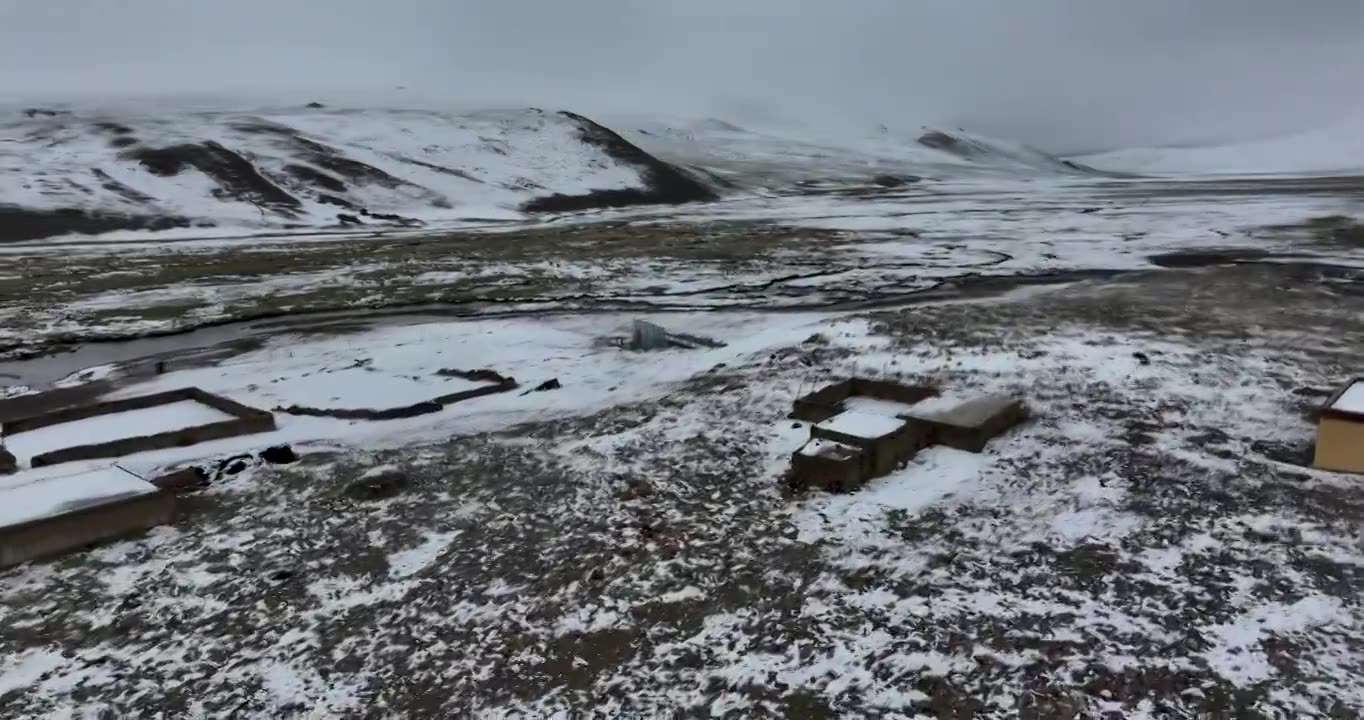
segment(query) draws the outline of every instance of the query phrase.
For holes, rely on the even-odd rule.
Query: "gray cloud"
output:
[[[1356,0],[1035,0],[746,0],[692,0],[676,3],[653,0],[498,0],[396,0],[384,4],[365,0],[236,0],[230,4],[176,0],[10,0],[0,5],[0,95],[15,99],[101,94],[254,93],[296,98],[387,90],[396,102],[533,104],[613,111],[656,111],[690,114],[759,114],[822,124],[963,126],[1060,150],[1254,136],[1322,125],[1358,106],[1358,87],[1364,87],[1364,4]]]

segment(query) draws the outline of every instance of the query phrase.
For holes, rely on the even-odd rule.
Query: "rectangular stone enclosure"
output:
[[[870,480],[888,474],[909,461],[922,449],[937,444],[972,452],[981,452],[988,441],[1026,418],[1027,408],[1018,400],[1002,395],[981,396],[946,407],[937,406],[918,410],[915,406],[931,398],[940,398],[938,389],[863,378],[849,378],[796,399],[791,417],[812,423],[809,442],[793,455],[789,483],[795,489],[817,487],[836,492],[854,490]],[[904,406],[902,410],[871,423],[864,413],[848,409],[849,400],[860,395]]]
[[[813,440],[793,455],[791,480],[795,489],[802,490],[812,487],[822,488],[833,492],[844,492],[853,490],[862,484],[867,472],[864,462],[863,451],[859,448],[835,442],[824,442]]]
[[[911,412],[908,416],[911,422],[921,427],[929,444],[937,444],[971,452],[981,452],[989,441],[1028,417],[1026,407],[1018,400],[1003,395],[986,395],[969,400],[946,410],[937,411],[920,416]]]
[[[830,385],[796,399],[791,417],[811,423],[819,423],[844,411],[843,402],[854,396],[867,396],[910,405],[938,395],[938,389],[932,387],[907,385],[886,381],[854,377]]]
[[[208,441],[271,431],[277,428],[272,413],[246,406],[226,398],[195,388],[184,388],[128,399],[107,401],[67,408],[31,417],[5,421],[1,441],[24,433],[66,423],[120,413],[191,401],[228,415],[230,419],[146,435],[57,449],[32,456],[30,466],[36,468],[79,460],[116,457],[153,450],[188,446]]]
[[[6,507],[0,522],[0,568],[41,559],[80,549],[95,543],[134,534],[172,521],[175,510],[175,495],[159,489],[122,469],[112,467],[72,475],[43,478],[5,487],[0,496]]]

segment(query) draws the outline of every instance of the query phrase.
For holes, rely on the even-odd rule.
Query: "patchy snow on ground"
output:
[[[725,338],[726,349],[632,353],[597,341],[628,329],[623,319],[596,316],[445,322],[329,338],[289,338],[213,367],[179,371],[126,392],[188,382],[258,403],[253,378],[301,374],[308,358],[325,365],[366,358],[377,371],[401,376],[448,365],[489,366],[532,382],[553,374],[564,390],[481,399],[426,419],[371,424],[283,422],[280,435],[354,446],[295,468],[256,468],[208,489],[195,516],[150,535],[57,563],[9,570],[0,597],[7,614],[6,643],[71,652],[58,659],[32,652],[6,659],[4,682],[23,713],[129,706],[144,681],[172,690],[154,702],[167,714],[327,715],[367,709],[408,716],[555,717],[586,709],[617,716],[726,711],[738,716],[867,717],[955,712],[980,717],[1122,714],[1173,717],[1261,712],[1270,717],[1315,717],[1364,706],[1358,646],[1364,635],[1355,586],[1344,573],[1364,560],[1329,474],[1295,467],[1293,479],[1249,449],[1229,461],[1211,450],[1263,438],[1310,437],[1307,420],[1285,421],[1293,397],[1277,379],[1298,371],[1291,350],[1241,351],[1169,336],[1065,323],[1028,325],[1030,312],[1090,303],[1081,289],[992,306],[944,305],[859,317],[676,314],[645,317],[670,329]],[[936,384],[960,393],[1001,392],[1025,396],[1035,417],[974,454],[937,446],[854,494],[784,496],[780,477],[809,430],[785,417],[800,391],[856,371]],[[348,482],[398,473],[411,478],[411,488],[389,499],[356,502],[341,491]],[[1006,314],[997,325],[963,323],[966,312]],[[101,688],[98,702],[79,693],[94,682]]]

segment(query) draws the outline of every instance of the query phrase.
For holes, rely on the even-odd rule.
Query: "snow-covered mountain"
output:
[[[634,205],[708,201],[728,193],[791,193],[813,188],[879,185],[893,187],[924,180],[1097,176],[1124,173],[1295,172],[1364,168],[1361,118],[1315,133],[1226,147],[1128,150],[1066,160],[1021,144],[963,131],[923,128],[840,134],[792,126],[744,127],[724,120],[632,115],[592,119],[572,113],[526,109],[472,112],[332,108],[314,105],[244,111],[189,109],[172,106],[110,109],[0,110],[0,242],[125,230],[188,228],[191,234],[396,225],[454,226],[459,224],[530,219],[538,215]]]
[[[670,162],[701,170],[742,187],[754,186],[771,189],[818,181],[872,181],[909,177],[939,179],[972,176],[1005,176],[1097,173],[1093,169],[1052,156],[1027,146],[958,130],[948,131],[925,127],[908,132],[885,130],[874,133],[836,136],[808,131],[745,127],[717,119],[660,118],[656,116],[619,116],[607,118],[610,125],[630,141]]]
[[[412,224],[453,220],[516,219],[533,212],[713,199],[714,194],[704,182],[650,156],[601,125],[579,115],[532,110],[445,114],[419,111],[339,110],[310,107],[268,112],[92,113],[32,109],[0,120],[0,241],[28,239],[62,233],[193,225],[234,227],[313,227],[343,224]]]
[[[1364,107],[1326,126],[1308,131],[1244,142],[1187,147],[1162,147],[1122,149],[1081,157],[1076,160],[1102,168],[1136,173],[1161,175],[1214,174],[1349,173],[1364,172]]]

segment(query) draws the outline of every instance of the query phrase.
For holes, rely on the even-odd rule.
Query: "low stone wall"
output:
[[[914,404],[938,395],[940,391],[934,387],[899,384],[895,382],[855,377],[850,379],[851,395],[872,397],[910,405]]]
[[[99,542],[137,533],[173,521],[175,509],[175,496],[167,492],[154,492],[108,503],[84,508],[58,516],[40,519],[0,529],[0,568],[53,556]]]
[[[926,433],[929,443],[975,453],[982,452],[989,441],[1028,418],[1028,409],[1021,401],[998,398],[985,398],[996,401],[996,405],[986,416],[968,421],[956,421],[950,413],[938,418],[930,419],[916,418],[912,422]]]
[[[842,411],[842,402],[852,395],[853,384],[851,380],[845,380],[828,386],[798,398],[794,400],[792,418],[808,422],[817,423],[826,420]]]
[[[201,403],[233,416],[233,419],[149,435],[59,449],[33,457],[30,464],[35,468],[79,460],[121,456],[153,450],[187,446],[213,440],[271,431],[277,428],[272,414],[196,388],[184,388],[128,399],[107,401],[83,406],[66,408],[38,416],[18,419],[5,424],[4,437],[63,423],[175,403],[188,400]]]
[[[100,380],[72,387],[51,389],[46,391],[18,396],[0,401],[0,424],[7,424],[19,419],[47,414],[62,409],[87,404],[104,394],[114,389],[114,384],[106,380]]]
[[[863,485],[866,480],[862,455],[846,458],[839,458],[804,455],[798,452],[792,456],[791,477],[791,490],[802,491],[809,488],[816,487],[832,492],[846,492],[854,490]]]
[[[844,401],[853,396],[867,396],[911,405],[939,394],[938,388],[925,386],[905,385],[896,382],[857,377],[853,377],[825,387],[796,399],[793,404],[792,418],[814,423],[822,422],[842,411]]]
[[[518,383],[512,378],[498,376],[502,379],[495,384],[440,396],[434,399],[396,408],[378,409],[357,408],[349,409],[340,408],[330,409],[301,406],[277,407],[275,411],[296,416],[323,417],[350,420],[362,420],[379,421],[408,418],[438,412],[452,404],[479,397],[508,392],[519,387]]]

